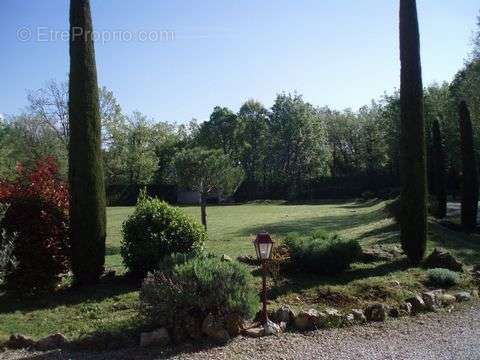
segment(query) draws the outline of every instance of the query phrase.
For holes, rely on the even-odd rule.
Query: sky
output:
[[[131,1],[109,0],[91,0],[94,28],[96,32],[96,55],[99,84],[112,90],[125,112],[140,111],[155,120],[182,123],[195,119],[207,120],[214,106],[221,105],[237,111],[244,101],[254,98],[270,108],[277,93],[295,91],[315,106],[328,106],[336,109],[357,108],[399,87],[398,0],[185,0],[139,0]],[[68,45],[68,0],[0,0],[0,79],[2,90],[0,96],[0,114],[16,114],[27,105],[26,92],[43,87],[50,79],[67,80],[69,64]],[[480,7],[478,0],[418,0],[424,83],[450,81],[463,64],[471,48],[471,41]]]

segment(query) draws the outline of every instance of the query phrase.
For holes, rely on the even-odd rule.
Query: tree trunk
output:
[[[80,285],[95,283],[99,278],[104,269],[106,228],[106,199],[103,166],[101,150],[101,129],[98,88],[93,39],[93,31],[89,0],[71,0],[70,9],[70,67],[69,90],[69,119],[70,133],[69,156],[70,212],[71,263],[75,282]]]
[[[201,222],[205,229],[206,231],[207,229],[207,219],[206,204],[206,200],[204,195],[202,194],[200,194],[200,198],[201,214]]]
[[[423,258],[425,252],[427,236],[427,185],[425,135],[423,105],[423,90],[421,68],[419,30],[416,5],[416,0],[400,0],[400,46],[401,68],[401,92],[400,96],[401,110],[401,180],[402,184],[401,197],[401,209],[400,218],[402,247],[412,264],[417,265]]]
[[[461,222],[465,230],[470,231],[475,230],[477,223],[478,202],[479,196],[478,169],[477,171],[473,132],[469,109],[465,101],[462,101],[459,108],[461,144],[463,172],[462,181],[462,191]]]

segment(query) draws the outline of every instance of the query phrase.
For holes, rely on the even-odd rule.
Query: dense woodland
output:
[[[235,194],[236,201],[263,198],[307,199],[338,196],[357,196],[366,191],[395,191],[399,184],[400,95],[398,90],[388,93],[355,111],[348,109],[340,111],[307,103],[298,93],[279,93],[270,109],[255,100],[248,100],[238,110],[220,106],[214,108],[208,120],[204,122],[193,121],[180,125],[156,121],[139,112],[125,114],[112,91],[102,87],[100,91],[100,108],[102,123],[102,145],[106,182],[111,192],[135,193],[140,186],[152,185],[159,193],[178,183],[173,164],[173,157],[182,150],[197,147],[220,150],[243,170],[244,178]],[[68,86],[65,82],[50,81],[44,88],[27,93],[28,106],[22,114],[6,116],[0,123],[0,176],[4,178],[12,175],[18,161],[28,165],[48,155],[55,155],[66,175],[69,134],[68,103]],[[480,36],[477,30],[473,50],[451,83],[430,84],[424,90],[424,107],[428,155],[429,188],[433,192],[434,152],[433,125],[437,120],[446,156],[446,179],[450,195],[457,195],[461,176],[461,160],[458,103],[465,99],[471,112],[477,157],[480,159]]]

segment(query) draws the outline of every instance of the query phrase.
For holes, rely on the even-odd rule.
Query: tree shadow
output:
[[[376,198],[372,199],[364,200],[357,200],[355,203],[351,204],[351,203],[339,206],[340,208],[351,209],[360,209],[374,206],[384,201],[384,200]]]
[[[293,292],[300,292],[304,290],[320,286],[327,286],[346,285],[356,280],[365,279],[372,277],[381,277],[397,271],[403,271],[407,269],[411,266],[406,258],[402,258],[389,262],[380,263],[374,266],[357,268],[349,270],[341,274],[334,276],[322,276],[300,272],[283,274],[284,280],[281,285],[272,287],[270,291],[270,298],[275,299]]]
[[[98,284],[79,288],[75,287],[68,287],[51,293],[39,294],[35,296],[20,296],[16,293],[6,293],[0,294],[0,313],[12,313],[18,311],[30,311],[53,308],[64,305],[75,305],[91,301],[101,301],[108,298],[125,294],[139,289],[140,284],[136,279],[132,279],[126,276],[122,276],[109,280],[101,280]]]
[[[308,234],[317,229],[321,228],[331,232],[346,231],[361,226],[367,226],[372,223],[385,218],[385,216],[382,211],[372,211],[374,212],[359,214],[351,214],[328,216],[318,216],[307,218],[282,221],[247,227],[241,229],[234,234],[237,236],[248,236],[264,230],[269,232],[278,236],[283,236],[294,232],[302,234]]]
[[[433,246],[440,247],[452,252],[454,255],[459,257],[465,264],[469,265],[480,264],[480,234],[472,233],[474,234],[469,234],[462,231],[456,231],[443,226],[435,220],[429,223],[430,229],[430,242]]]
[[[112,245],[107,245],[106,248],[106,256],[111,256],[120,254],[120,250],[121,248],[120,246]]]

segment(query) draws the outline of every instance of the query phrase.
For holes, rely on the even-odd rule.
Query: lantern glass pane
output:
[[[260,245],[256,242],[254,243],[257,257],[260,261],[261,258],[260,251],[259,252],[259,247]]]
[[[270,243],[261,243],[259,244],[260,248],[260,257],[262,260],[269,259],[270,257],[271,250],[272,244]]]

